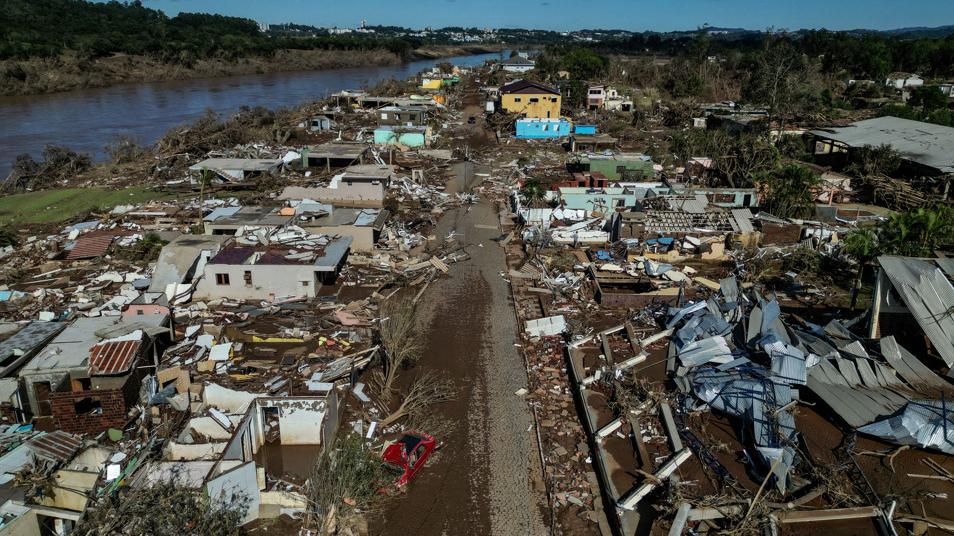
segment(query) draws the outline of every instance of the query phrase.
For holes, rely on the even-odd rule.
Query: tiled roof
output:
[[[501,94],[522,92],[529,89],[535,91],[530,91],[530,93],[547,93],[555,95],[560,95],[560,92],[548,86],[527,80],[519,80],[503,86],[499,89]]]
[[[73,249],[70,250],[66,257],[67,260],[85,259],[98,257],[106,253],[114,238],[114,235],[98,235],[96,236],[85,236],[78,238],[75,242]]]
[[[27,444],[39,456],[55,461],[62,462],[69,461],[75,454],[82,445],[82,440],[78,436],[59,430],[30,439]]]
[[[102,375],[111,375],[124,373],[130,368],[142,344],[140,340],[124,340],[97,344],[90,351],[89,367],[91,374]]]

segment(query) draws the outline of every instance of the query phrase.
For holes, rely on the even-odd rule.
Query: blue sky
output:
[[[512,27],[564,30],[587,28],[618,28],[637,31],[650,30],[664,31],[693,29],[705,23],[715,26],[757,29],[773,28],[886,29],[916,26],[936,26],[954,24],[954,0],[912,0],[902,3],[892,0],[552,0],[416,0],[401,2],[378,0],[343,1],[336,0],[145,0],[144,4],[172,15],[180,11],[212,12],[246,17],[268,23],[291,22],[321,26],[354,27],[364,18],[370,24],[395,25],[416,28],[427,26]]]

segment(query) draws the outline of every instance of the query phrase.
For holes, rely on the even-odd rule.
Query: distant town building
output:
[[[888,75],[885,82],[885,85],[897,89],[902,89],[912,87],[922,86],[924,84],[924,80],[919,75],[910,73],[900,72],[895,72]]]

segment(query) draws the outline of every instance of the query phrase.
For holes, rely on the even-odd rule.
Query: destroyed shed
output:
[[[279,159],[218,158],[210,158],[190,166],[189,170],[194,172],[209,171],[214,172],[218,178],[227,182],[241,182],[277,174],[283,164],[283,160]]]
[[[368,159],[370,152],[370,148],[368,144],[360,142],[335,141],[320,145],[303,148],[301,152],[302,168],[319,168],[328,171],[344,168],[353,165],[364,164]]]

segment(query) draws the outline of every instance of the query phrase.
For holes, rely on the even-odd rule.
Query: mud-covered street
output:
[[[419,367],[444,373],[454,381],[459,394],[453,402],[434,407],[436,412],[451,425],[437,462],[428,467],[400,501],[393,501],[371,530],[375,534],[496,534],[533,535],[545,533],[541,512],[545,504],[530,412],[523,399],[513,393],[528,383],[524,363],[516,347],[517,331],[509,286],[500,273],[506,271],[504,251],[491,239],[499,236],[496,207],[485,201],[446,213],[434,233],[439,241],[451,235],[465,247],[471,258],[452,267],[449,277],[434,282],[423,296],[420,307],[427,343]]]

